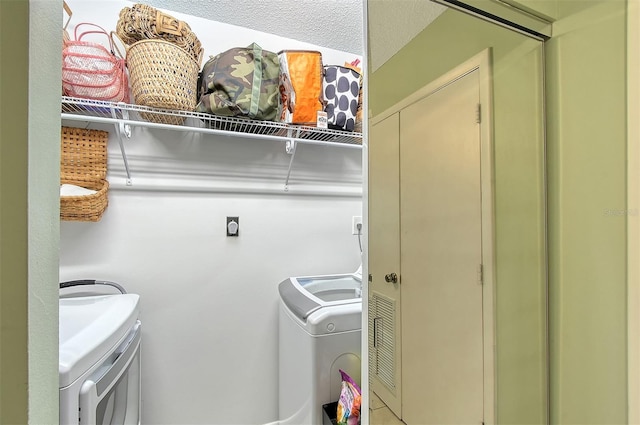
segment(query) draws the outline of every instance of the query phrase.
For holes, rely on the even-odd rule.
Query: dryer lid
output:
[[[59,299],[59,382],[60,388],[70,385],[107,354],[116,347],[117,343],[126,336],[136,323],[138,316],[138,309],[139,295],[135,294],[108,295],[65,298]]]

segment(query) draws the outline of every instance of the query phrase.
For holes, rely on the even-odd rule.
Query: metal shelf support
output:
[[[119,120],[116,115],[116,110],[112,105],[111,110],[112,119],[117,120],[114,126],[116,130],[119,145],[124,164],[125,169],[127,178],[126,179],[126,185],[131,187],[132,183],[131,175],[124,145],[124,137],[130,138],[132,133],[130,125],[125,123],[127,121]],[[129,117],[128,111],[122,109],[122,118],[128,121]]]
[[[296,138],[300,137],[300,129],[297,129],[295,139],[292,134],[292,130],[291,127],[288,131],[288,137],[290,137],[290,140],[287,140],[285,146],[286,152],[291,155],[290,161],[287,174],[285,181],[284,191],[288,192],[289,189],[288,184],[290,177],[294,160],[295,160],[295,156],[297,148]]]

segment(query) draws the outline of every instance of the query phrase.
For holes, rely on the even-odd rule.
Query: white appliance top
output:
[[[361,329],[361,313],[362,309],[361,286],[361,279],[358,273],[353,274],[297,277],[292,277],[280,283],[278,287],[281,299],[289,314],[309,335],[322,335],[339,332],[357,330]]]
[[[135,324],[138,317],[138,310],[139,294],[119,294],[65,298],[59,298],[59,363],[60,389],[71,384],[103,357],[124,337]]]
[[[282,300],[292,312],[302,320],[306,320],[311,313],[325,307],[357,303],[361,303],[361,280],[357,274],[346,274],[344,275],[336,275],[292,277],[280,283],[278,288]]]
[[[361,281],[354,275],[340,275],[336,276],[295,277],[290,279],[296,284],[297,283],[307,297],[312,299],[323,306],[335,301],[342,303],[356,302],[361,301]]]

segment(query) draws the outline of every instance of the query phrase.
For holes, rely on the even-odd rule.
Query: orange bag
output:
[[[280,121],[298,124],[316,125],[318,111],[324,111],[324,101],[322,93],[323,71],[322,57],[320,51],[294,50],[284,50],[278,53],[280,64],[280,90],[283,107]]]

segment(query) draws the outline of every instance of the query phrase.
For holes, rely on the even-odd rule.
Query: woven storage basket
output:
[[[201,43],[195,34],[186,22],[181,21],[146,4],[137,3],[130,7],[125,7],[120,12],[116,28],[116,32],[122,41],[129,45],[141,40],[148,39],[161,39],[177,45],[185,50],[197,61],[202,49]]]
[[[130,76],[130,84],[135,104],[151,107],[182,111],[194,111],[197,103],[197,83],[202,51],[201,51],[198,62],[185,50],[174,44],[161,40],[141,40],[128,47],[127,54],[127,60]],[[184,118],[159,113],[141,112],[141,117],[149,121],[170,124],[180,124],[184,123]]]
[[[61,130],[61,184],[70,184],[98,191],[94,194],[79,196],[60,196],[60,216],[62,220],[73,221],[99,221],[108,204],[108,191],[109,185],[106,179],[107,163],[107,148],[108,132],[104,131],[83,129],[63,126]]]

